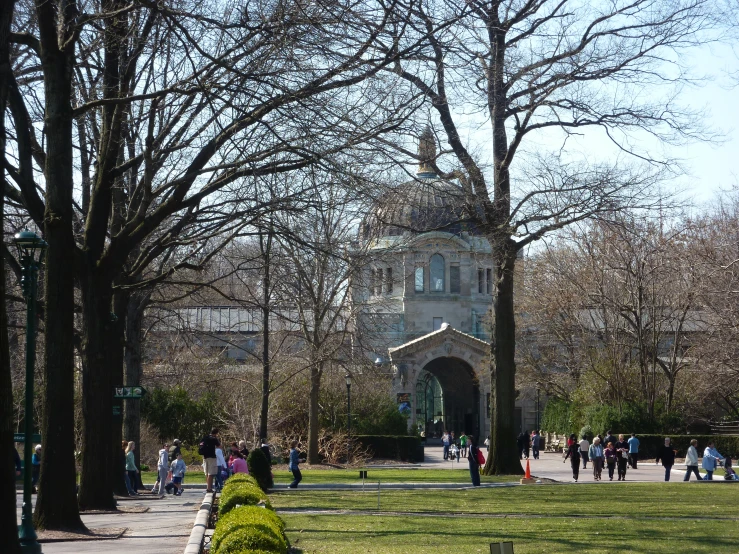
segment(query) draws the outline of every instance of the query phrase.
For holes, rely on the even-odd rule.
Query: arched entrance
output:
[[[479,411],[480,389],[473,370],[468,363],[454,357],[444,357],[435,359],[426,364],[418,374],[416,382],[416,421],[425,432],[428,438],[439,438],[444,431],[454,431],[458,437],[462,432],[479,436],[480,422]]]

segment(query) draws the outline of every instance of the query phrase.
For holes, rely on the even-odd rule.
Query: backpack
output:
[[[198,446],[198,454],[202,456],[204,455],[206,449],[206,445],[205,440],[206,442],[207,437],[204,437],[201,441]]]

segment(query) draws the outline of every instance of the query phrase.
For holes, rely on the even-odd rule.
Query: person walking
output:
[[[580,456],[582,460],[582,468],[587,470],[588,454],[590,443],[588,440],[586,435],[583,435],[579,443]]]
[[[638,458],[640,441],[639,440],[633,432],[628,440],[629,450],[629,463],[633,469],[637,469]]]
[[[669,482],[672,467],[674,464],[676,452],[671,445],[671,439],[667,436],[664,440],[664,446],[659,448],[655,462],[657,465],[661,459],[663,467],[665,468],[665,482]]]
[[[35,448],[34,453],[32,456],[32,492],[37,494],[37,489],[36,487],[39,479],[42,450],[42,445],[38,444]]]
[[[459,439],[460,443],[460,454],[463,458],[467,456],[467,444],[468,438],[464,432],[463,431]]]
[[[605,449],[604,453],[609,476],[609,480],[612,481],[616,464],[616,450],[613,442],[608,442]]]
[[[604,462],[604,450],[602,446],[600,437],[596,437],[589,449],[589,457],[593,465],[593,470],[594,480],[599,481],[601,480],[602,473]]]
[[[620,481],[625,481],[628,459],[629,444],[625,439],[623,434],[619,434],[619,439],[614,445],[616,450],[618,479]]]
[[[529,432],[530,431],[526,430],[523,433],[523,441],[524,459],[528,459],[530,454],[530,437]]]
[[[228,475],[228,466],[225,459],[220,443],[216,448],[216,463],[218,467],[218,471],[216,475],[216,490],[221,491],[223,487],[225,479],[227,479]]]
[[[490,452],[489,451],[490,440],[489,437],[486,437],[484,444],[486,448],[486,452]]]
[[[450,437],[447,431],[444,431],[444,432],[441,438],[443,447],[443,460],[447,460],[449,455],[450,441]]]
[[[539,447],[540,437],[537,430],[534,430],[531,437],[531,441],[532,455],[535,460],[539,460]]]
[[[302,481],[302,475],[299,468],[299,464],[302,460],[300,458],[300,454],[297,449],[298,441],[292,441],[290,446],[289,461],[288,468],[292,473],[294,478],[292,482],[289,486],[289,488],[297,488],[298,484]]]
[[[158,453],[158,460],[157,467],[158,477],[153,489],[152,490],[153,494],[158,494],[161,499],[166,495],[166,486],[169,469],[169,445],[165,443]]]
[[[714,442],[710,441],[707,445],[704,451],[702,463],[703,470],[706,470],[706,476],[702,479],[709,481],[713,480],[713,473],[723,458],[714,446]]]
[[[170,464],[176,460],[178,455],[181,451],[181,442],[179,439],[175,439],[169,449],[168,455]]]
[[[129,496],[135,496],[135,492],[132,486],[132,483],[127,470],[126,469],[126,449],[128,445],[128,441],[122,439],[120,455],[122,458],[122,464],[120,458],[119,459],[120,466],[123,470],[124,480],[126,485],[127,491]]]
[[[481,463],[484,463],[484,458],[477,445],[477,442],[473,436],[469,436],[468,439],[469,444],[468,453],[468,460],[469,468],[472,484],[474,486],[480,486],[480,467]]]
[[[569,458],[570,460],[573,476],[574,481],[577,482],[579,477],[579,469],[580,459],[582,455],[581,447],[579,443],[574,442],[567,450],[563,463]]]
[[[262,438],[261,440],[261,444],[260,448],[264,454],[270,467],[271,467],[272,461],[272,455],[271,453],[270,446],[268,443],[267,438]]]
[[[244,440],[240,440],[238,444],[239,453],[240,453],[245,461],[249,453],[249,451]]]
[[[517,437],[517,445],[519,457],[519,459],[523,459],[524,455],[524,447],[525,437],[523,432],[521,432]]]
[[[206,477],[206,492],[213,493],[213,481],[219,472],[216,455],[216,447],[221,444],[218,438],[219,432],[218,428],[213,427],[208,435],[201,440],[198,451],[203,457],[203,466]]]
[[[702,480],[698,467],[698,459],[697,446],[698,442],[696,439],[692,439],[689,447],[686,453],[685,462],[687,469],[683,481],[689,481],[691,473],[695,474],[697,480]]]
[[[134,452],[136,446],[134,441],[129,441],[125,452],[126,460],[125,468],[131,484],[131,488],[133,492],[128,494],[138,495],[138,475],[140,471],[136,466]]]
[[[14,448],[14,458],[16,473],[15,472],[16,478],[20,477],[22,469],[22,465],[20,457],[16,448]]]
[[[178,452],[174,461],[172,462],[170,467],[172,475],[172,483],[174,490],[174,496],[181,496],[182,492],[182,483],[186,469],[186,465],[182,457],[181,452]]]

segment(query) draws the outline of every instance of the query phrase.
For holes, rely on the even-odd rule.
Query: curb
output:
[[[200,554],[204,540],[205,533],[207,529],[215,493],[206,493],[195,519],[194,523],[184,554]]]

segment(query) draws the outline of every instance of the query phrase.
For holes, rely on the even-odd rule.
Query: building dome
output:
[[[477,235],[471,222],[462,189],[454,183],[431,176],[423,177],[398,185],[387,192],[376,202],[370,213],[362,223],[361,238],[365,240],[376,238],[437,231],[459,234],[464,231]]]
[[[418,155],[419,163],[417,178],[394,187],[379,198],[362,223],[360,231],[360,239],[366,240],[405,235],[411,235],[433,231],[442,231],[454,234],[465,232],[472,234],[478,234],[469,216],[470,212],[461,187],[449,181],[438,178],[435,171],[436,151],[435,139],[431,128],[427,126],[419,138]]]

